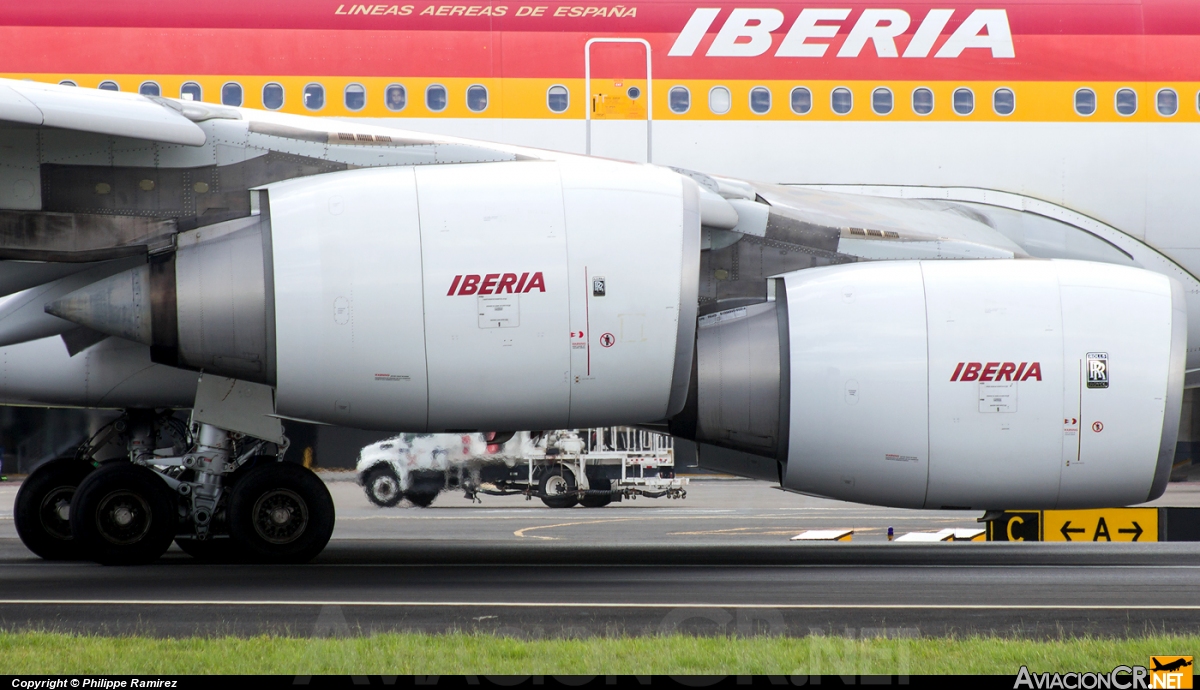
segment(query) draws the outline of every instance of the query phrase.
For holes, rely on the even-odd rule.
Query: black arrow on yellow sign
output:
[[[1134,529],[1127,529],[1123,528],[1118,530],[1119,533],[1124,534],[1134,534],[1132,541],[1138,541],[1138,538],[1142,535],[1144,530],[1141,527],[1136,521],[1132,521]]]
[[[1063,525],[1060,531],[1067,541],[1072,541],[1071,534],[1077,533],[1081,534],[1085,532],[1085,529],[1081,528],[1070,529],[1071,520],[1067,520]]]

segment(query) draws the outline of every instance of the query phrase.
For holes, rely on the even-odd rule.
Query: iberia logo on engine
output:
[[[534,291],[546,292],[545,282],[542,272],[524,272],[519,275],[514,273],[470,274],[461,274],[454,277],[446,296],[463,295],[487,295],[508,293],[513,294],[528,293]]]
[[[959,362],[949,381],[978,381],[982,382],[1005,381],[1025,381],[1031,379],[1042,381],[1042,370],[1039,362],[1023,362],[1019,363],[1009,362]]]

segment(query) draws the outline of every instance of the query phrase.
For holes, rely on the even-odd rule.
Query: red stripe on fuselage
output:
[[[493,2],[477,6],[507,7],[504,17],[420,16],[424,7],[444,5],[415,2],[410,16],[336,14],[339,7],[357,4],[315,0],[208,0],[203,3],[164,3],[159,0],[129,0],[113,3],[73,0],[42,3],[0,1],[0,72],[13,73],[240,75],[316,76],[582,78],[584,44],[591,37],[640,37],[651,42],[655,79],[930,80],[1156,81],[1200,80],[1200,2],[1189,0],[1014,2],[987,4],[872,2],[871,7],[905,9],[914,20],[906,33],[895,40],[901,53],[931,7],[956,10],[930,55],[976,7],[1007,9],[1016,58],[994,58],[988,49],[967,49],[959,58],[877,58],[870,42],[856,58],[837,58],[837,52],[864,6],[856,6],[833,39],[812,39],[830,45],[824,58],[775,58],[774,53],[800,10],[813,4],[722,2],[630,2],[638,11],[637,17],[553,17],[555,8],[578,5],[549,3],[543,17],[517,17],[521,3]],[[783,25],[772,34],[772,48],[755,58],[710,58],[704,54],[733,7],[775,7],[784,13]],[[668,57],[679,31],[698,6],[722,8],[692,57]],[[822,3],[823,7],[855,7],[850,3]],[[579,4],[590,8],[617,4]]]
[[[218,29],[139,29],[0,27],[0,70],[11,73],[139,74],[144,73],[195,75],[410,76],[451,77],[582,78],[584,71],[583,47],[590,34],[513,32],[493,34],[461,31],[375,31],[367,32]],[[709,79],[1050,80],[1200,80],[1200,36],[1019,36],[1014,38],[1017,59],[995,59],[985,50],[968,51],[956,59],[882,59],[870,52],[857,58],[836,58],[836,47],[820,59],[774,58],[770,51],[756,58],[708,58],[700,48],[692,58],[667,57],[674,35],[648,36],[654,52],[655,79]]]
[[[667,33],[678,33],[697,7],[719,7],[718,27],[735,7],[764,7],[780,9],[785,15],[783,32],[804,7],[851,7],[849,20],[840,23],[843,36],[866,7],[904,9],[915,20],[907,32],[910,37],[930,8],[956,9],[946,29],[952,32],[975,8],[1007,9],[1013,34],[1061,34],[1094,35],[1143,33],[1143,15],[1150,34],[1200,33],[1200,10],[1192,0],[1099,1],[1091,0],[1009,0],[1001,2],[916,2],[873,0],[869,3],[832,1],[795,3],[730,0],[681,2],[657,0],[622,2],[506,2],[343,2],[336,0],[206,0],[202,2],[164,2],[160,0],[125,0],[102,2],[91,0],[54,0],[50,2],[0,1],[0,25],[63,27],[115,27],[368,30],[504,30]],[[637,8],[636,17],[582,17],[554,16],[558,7],[611,7]],[[441,16],[422,14],[427,7],[506,7],[504,16]],[[522,6],[546,8],[540,16],[518,16]],[[376,14],[349,14],[353,6],[380,7]],[[413,8],[409,15],[386,14],[392,6]]]

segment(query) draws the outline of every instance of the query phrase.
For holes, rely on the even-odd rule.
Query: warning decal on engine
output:
[[[494,295],[490,296],[481,296],[477,298],[478,316],[478,328],[513,328],[519,326],[519,297],[515,295],[505,295],[501,296]]]
[[[996,382],[979,382],[979,412],[1011,413],[1017,411],[1017,381],[1004,381]]]

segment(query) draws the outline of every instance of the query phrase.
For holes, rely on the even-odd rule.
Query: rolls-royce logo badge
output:
[[[1105,389],[1109,387],[1109,370],[1108,353],[1102,352],[1090,352],[1086,354],[1087,380],[1086,386],[1090,389],[1092,388]]]

